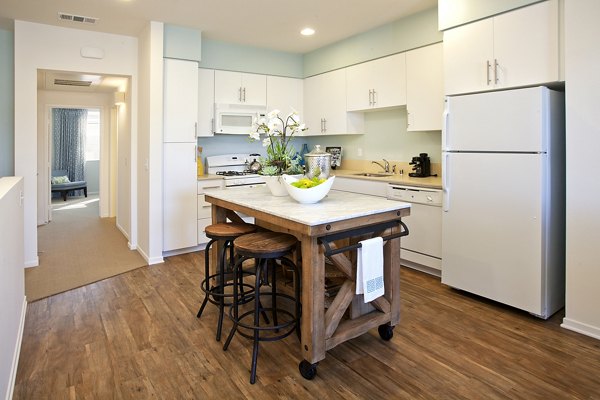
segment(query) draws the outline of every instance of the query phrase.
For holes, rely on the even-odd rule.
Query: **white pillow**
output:
[[[54,184],[69,183],[70,181],[68,177],[69,176],[57,176],[51,178],[51,183]]]

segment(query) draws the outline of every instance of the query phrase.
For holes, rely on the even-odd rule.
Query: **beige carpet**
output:
[[[25,291],[28,303],[33,301],[91,283],[144,266],[146,262],[137,251],[128,250],[127,240],[115,225],[115,218],[99,218],[99,204],[97,196],[72,198],[65,202],[59,200],[53,203],[53,221],[46,225],[38,227],[39,267],[25,269]]]

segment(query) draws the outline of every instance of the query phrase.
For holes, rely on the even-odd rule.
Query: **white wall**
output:
[[[21,239],[23,232],[23,207],[20,199],[23,188],[23,178],[9,177],[0,179],[0,231],[0,368],[0,398],[11,399],[18,362],[19,351],[22,337],[26,306],[24,290],[23,255],[23,243]]]
[[[13,69],[14,62],[13,57],[13,32],[0,28],[0,176],[12,176],[14,172],[14,155],[13,151],[14,145],[14,133],[13,116],[14,112],[13,103],[14,90]]]
[[[163,24],[158,22],[150,22],[139,38],[139,74],[140,80],[139,93],[140,97],[139,112],[139,132],[137,146],[138,162],[138,174],[137,189],[140,194],[138,201],[138,236],[139,250],[149,264],[159,263],[163,261],[162,256],[163,233],[162,224],[162,178],[163,94]]]
[[[595,176],[600,169],[600,159],[597,154],[600,147],[600,114],[598,110],[600,87],[600,77],[598,73],[600,62],[600,47],[597,42],[600,32],[598,21],[600,14],[600,3],[596,0],[565,0],[565,59],[566,85],[566,131],[567,164],[566,177],[567,182],[566,279],[566,313],[562,326],[600,339],[600,260],[597,252],[600,227],[600,208],[597,203],[600,196],[600,180]]]
[[[25,266],[38,266],[37,245],[37,181],[36,176],[38,172],[37,157],[37,84],[37,69],[41,69],[132,76],[131,104],[133,114],[137,104],[137,39],[132,37],[64,28],[15,20],[15,174],[24,177],[25,203],[24,231],[25,247]],[[80,49],[86,45],[104,50],[104,59],[92,59],[80,57]],[[137,134],[137,113],[132,120],[132,142]],[[131,200],[126,202],[128,206],[135,208],[135,196],[133,192]],[[135,171],[132,171],[132,178],[135,182]],[[135,230],[129,237],[135,239]],[[136,224],[132,224],[130,228],[135,229]]]

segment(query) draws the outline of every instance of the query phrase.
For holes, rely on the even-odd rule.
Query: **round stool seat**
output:
[[[256,232],[257,228],[254,224],[230,223],[218,223],[209,225],[205,228],[205,232],[206,236],[212,239],[220,239],[224,240],[229,239],[233,239],[239,236]]]
[[[295,236],[289,234],[267,231],[248,234],[239,237],[234,240],[234,246],[238,254],[248,257],[257,258],[278,258],[294,250],[298,242]]]

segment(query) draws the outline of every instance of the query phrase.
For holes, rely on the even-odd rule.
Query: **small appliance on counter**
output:
[[[410,172],[409,175],[411,177],[427,177],[431,176],[431,163],[427,153],[420,153],[419,156],[413,157],[411,162],[409,162],[409,165],[412,165],[413,172]]]

